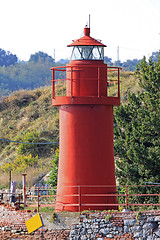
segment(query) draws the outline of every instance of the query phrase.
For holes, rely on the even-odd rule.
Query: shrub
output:
[[[40,132],[35,129],[33,130],[27,131],[22,134],[24,135],[20,135],[16,137],[16,140],[19,141],[24,142],[19,144],[17,149],[18,153],[19,154],[23,154],[28,156],[30,154],[35,157],[36,156],[40,153],[39,152],[38,144],[26,144],[27,142],[31,143],[35,143],[39,142],[40,138]]]
[[[20,172],[23,171],[29,167],[31,167],[37,165],[38,161],[38,156],[34,157],[30,154],[28,156],[22,155],[18,155],[18,156],[13,162],[7,163],[7,162],[0,168],[3,172],[16,171]]]

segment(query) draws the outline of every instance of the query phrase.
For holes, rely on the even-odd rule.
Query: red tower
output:
[[[60,146],[60,151],[58,175],[58,180],[56,204],[56,211],[78,211],[86,209],[97,210],[111,209],[116,208],[117,201],[116,194],[116,188],[113,143],[113,106],[120,104],[119,74],[120,68],[112,67],[108,67],[104,62],[104,49],[105,45],[90,36],[90,28],[85,27],[84,30],[84,36],[67,46],[73,48],[70,62],[66,66],[50,68],[53,70],[53,93],[52,106],[59,106]],[[57,86],[55,76],[55,71],[61,71],[66,73],[66,79],[59,80],[65,87],[66,92],[64,96],[56,96],[57,92],[56,90]],[[110,81],[107,77],[111,74],[109,71],[117,71],[117,96],[109,96],[109,87]]]

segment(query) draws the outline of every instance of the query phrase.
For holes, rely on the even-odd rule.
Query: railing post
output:
[[[106,65],[106,96],[108,96],[108,67]]]
[[[126,209],[128,209],[128,186],[126,184]]]
[[[9,193],[11,193],[11,170],[9,170]],[[9,196],[10,196],[10,195],[9,194]]]
[[[23,176],[23,197],[24,209],[26,206],[26,175],[28,174],[22,174]]]
[[[38,198],[38,207],[37,208],[39,213],[39,186],[38,188],[38,192],[37,190]]]
[[[120,98],[120,79],[119,81],[120,75],[120,69],[118,67],[118,98]]]
[[[55,96],[55,70],[53,67],[52,72],[52,97],[54,100]]]
[[[19,203],[18,203],[20,207],[20,202],[21,194],[19,194]]]
[[[73,94],[73,71],[71,66],[71,98]]]
[[[78,186],[78,190],[79,198],[79,212],[81,212],[81,186]]]

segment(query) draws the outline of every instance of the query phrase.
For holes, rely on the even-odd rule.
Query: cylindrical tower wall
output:
[[[81,61],[75,60],[77,61],[71,61],[67,66],[67,73],[66,92],[67,96],[71,96],[75,97],[82,96],[89,96],[87,97],[94,96],[98,96],[98,95],[102,96],[106,96],[107,94],[107,80],[106,82],[107,76],[107,65],[103,63],[103,61],[96,61],[91,60]]]
[[[59,164],[58,181],[56,206],[56,210],[63,210],[78,211],[78,207],[70,206],[67,207],[63,204],[67,203],[78,204],[78,196],[63,196],[66,195],[78,193],[78,187],[70,187],[81,185],[82,187],[82,194],[93,193],[91,194],[115,193],[116,191],[114,160],[113,141],[113,105],[66,105],[64,106],[60,106],[59,113],[60,111],[60,153]],[[98,204],[111,203],[116,203],[116,197],[110,196],[112,197],[82,197],[81,201],[84,203]],[[88,206],[81,209],[98,209],[103,210],[108,208],[103,206],[99,207]],[[105,185],[114,185],[114,187],[102,187]],[[96,187],[100,185],[101,187]]]

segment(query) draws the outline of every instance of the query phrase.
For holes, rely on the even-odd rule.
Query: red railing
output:
[[[90,187],[102,187],[109,189],[108,188],[114,186],[67,186],[77,188],[77,193],[75,194],[69,195],[65,195],[65,197],[69,197],[73,196],[77,197],[77,203],[71,204],[72,203],[62,204],[65,206],[78,206],[79,212],[81,212],[82,207],[90,207],[94,206],[95,207],[99,207],[104,206],[107,211],[108,206],[109,207],[123,206],[126,210],[128,207],[137,206],[160,206],[160,185],[132,185],[127,186],[118,186],[117,188],[117,192],[115,193],[105,193],[107,194],[102,193],[96,194],[86,193],[82,193],[82,189]],[[42,190],[43,191],[53,191],[53,189],[43,189],[37,188],[36,191],[37,191],[36,195],[26,195],[26,199],[32,198],[36,198],[37,200],[36,204],[31,204],[27,203],[27,206],[32,207],[37,207],[37,208],[39,212],[39,207],[54,207],[55,205],[55,199],[57,195],[53,194],[41,195]],[[95,203],[83,203],[83,197],[93,197],[91,198],[98,197],[107,197],[107,199],[111,197],[115,197],[118,199],[118,203],[107,203],[107,201],[103,203],[99,204]],[[135,193],[137,194],[130,193],[133,188],[145,188],[153,188],[158,188],[157,191],[159,193]],[[43,198],[54,198],[54,201],[50,203],[42,204],[41,202]],[[153,203],[152,200],[146,200],[149,202],[145,202],[145,197],[149,198],[150,197],[158,197],[157,200],[156,204],[154,199]],[[136,197],[143,197],[140,202],[138,202],[138,198]],[[122,191],[123,189],[123,193],[118,193]]]
[[[61,82],[70,81],[70,87],[71,91],[70,93],[70,97],[72,97],[73,81],[74,80],[72,76],[74,71],[82,71],[81,66],[77,66],[72,65],[74,66],[60,66],[51,68],[52,72],[52,98],[55,99],[56,93],[56,88],[55,84],[58,82]],[[117,96],[116,97],[120,98],[120,72],[121,68],[119,67],[110,67],[106,65],[104,65],[103,68],[105,68],[107,73],[106,82],[107,86],[108,86],[113,83],[113,84],[117,84],[117,89],[114,91],[117,92]],[[100,76],[99,78],[100,69],[103,67],[98,66],[97,69],[97,75],[98,77],[94,79],[92,79],[93,82],[93,80],[97,81],[98,85],[97,96],[99,99],[100,95]],[[56,72],[65,72],[68,71],[70,72],[70,78],[65,77],[61,79],[60,78],[56,78]],[[117,72],[117,74],[116,79],[108,78],[108,73],[110,72]],[[109,88],[107,88],[106,96],[109,96]],[[89,66],[86,67],[93,67],[93,65]],[[74,70],[74,67],[76,67],[76,70]],[[84,66],[83,67],[84,69]]]

